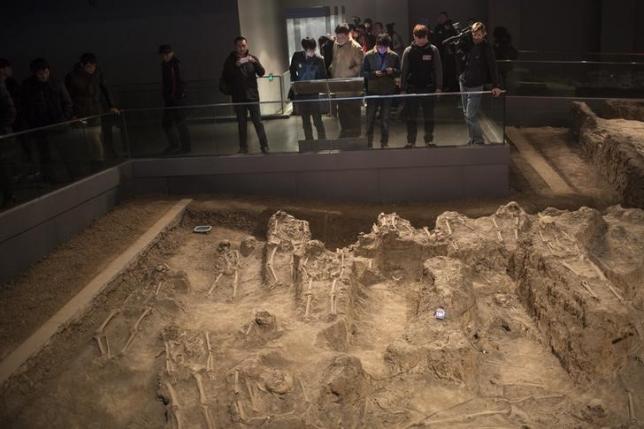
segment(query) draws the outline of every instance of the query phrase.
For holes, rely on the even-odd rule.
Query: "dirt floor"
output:
[[[23,372],[3,386],[0,421],[5,428],[179,428],[268,427],[276,428],[397,427],[637,427],[644,415],[644,359],[641,336],[644,331],[644,211],[611,207],[602,212],[587,208],[574,211],[551,209],[530,215],[514,202],[471,219],[452,211],[441,214],[429,228],[395,214],[379,214],[344,246],[336,237],[356,228],[351,223],[342,230],[340,214],[299,208],[310,221],[247,202],[198,201],[190,205],[184,219],[102,295],[83,319],[60,334]],[[191,233],[198,223],[215,226],[208,236]]]
[[[61,246],[41,261],[35,264],[22,275],[0,286],[0,359],[2,359],[69,300],[118,255],[126,249],[159,219],[172,204],[172,199],[142,199],[127,201],[120,205],[68,242]]]
[[[617,207],[623,196],[622,189],[597,172],[596,160],[566,129],[525,127],[519,131],[574,192],[556,195],[519,151],[512,149],[511,194],[508,198],[424,204],[370,204],[291,201],[277,198],[196,195],[181,224],[168,232],[140,259],[101,294],[83,318],[57,335],[46,348],[3,386],[0,395],[0,428],[200,428],[247,427],[300,428],[531,427],[644,427],[644,288],[644,211]],[[5,357],[170,208],[171,199],[129,200],[10,283],[0,286],[0,358]],[[202,224],[215,226],[209,235],[192,234],[192,227]],[[442,308],[446,318],[436,318]]]

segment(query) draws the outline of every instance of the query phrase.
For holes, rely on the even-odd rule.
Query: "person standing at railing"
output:
[[[13,142],[7,139],[0,139],[0,191],[2,194],[2,199],[0,202],[0,207],[4,207],[8,205],[12,199],[13,195],[11,183],[12,169],[11,157],[14,151]],[[6,80],[8,76],[0,69],[0,136],[10,134],[16,118],[16,109],[11,96],[6,86]]]
[[[234,108],[238,124],[239,142],[240,148],[238,153],[248,153],[247,137],[248,115],[249,113],[259,140],[262,153],[269,153],[268,139],[261,118],[260,102],[257,78],[264,76],[265,70],[258,58],[250,54],[247,39],[241,35],[234,39],[235,50],[231,53],[225,61],[220,82],[220,90],[226,95],[231,95],[233,103],[238,103]]]
[[[72,103],[69,95],[63,83],[55,79],[51,75],[50,67],[47,61],[41,57],[32,61],[30,65],[32,76],[25,80],[21,87],[20,105],[22,112],[21,119],[24,123],[23,129],[44,127],[70,120],[72,116]],[[35,143],[38,154],[39,171],[45,181],[56,182],[55,172],[52,163],[52,138],[61,134],[66,128],[56,127],[38,131],[33,133],[32,138]],[[70,159],[66,156],[67,152],[66,142],[58,146],[58,151],[67,170],[70,179],[74,179],[74,173],[69,163]]]
[[[479,114],[481,102],[481,93],[485,85],[491,83],[493,96],[497,97],[502,94],[497,68],[495,55],[492,47],[486,40],[487,33],[485,25],[479,21],[471,25],[470,32],[466,32],[458,39],[457,50],[461,59],[462,72],[459,77],[463,108],[469,136],[468,144],[484,144],[484,138],[480,123]]]
[[[103,106],[105,105],[114,113],[119,112],[113,105],[111,97],[106,85],[102,71],[98,68],[96,56],[91,53],[83,53],[72,71],[65,78],[66,87],[72,100],[74,116],[80,118],[100,115],[105,112]],[[88,119],[86,131],[88,136],[88,156],[93,171],[100,169],[105,159],[104,143],[102,139],[102,117]],[[106,145],[112,158],[116,158],[116,152],[110,140],[110,146]]]
[[[174,155],[180,153],[189,153],[191,150],[191,140],[186,121],[186,114],[183,108],[185,104],[185,84],[182,72],[182,64],[176,56],[171,46],[166,44],[159,47],[159,54],[162,61],[161,65],[162,77],[162,90],[165,106],[162,119],[162,125],[168,141],[168,146],[163,152],[168,155]]]
[[[367,95],[393,95],[396,90],[396,79],[400,74],[400,60],[397,54],[391,50],[391,37],[386,33],[382,33],[377,36],[375,48],[366,55],[363,67],[363,73],[366,80]],[[388,147],[390,113],[392,97],[367,99],[367,130],[368,146],[372,148],[375,123],[379,112],[381,119],[381,147]]]
[[[301,42],[303,50],[294,53],[289,67],[291,82],[312,80],[327,79],[326,65],[323,57],[316,53],[317,44],[314,38],[306,37]],[[321,108],[320,103],[312,100],[320,99],[318,95],[298,95],[293,97],[301,102],[296,104],[302,120],[305,140],[313,140],[313,134],[311,122],[311,117],[317,131],[318,139],[326,139],[325,127],[322,121]]]
[[[333,48],[333,57],[330,69],[332,78],[353,78],[361,76],[364,54],[360,45],[356,41],[351,38],[349,25],[344,23],[337,26],[335,30],[336,38]],[[359,137],[361,133],[361,125],[360,120],[362,100],[347,100],[338,102],[338,113],[341,129],[339,138],[352,137]],[[348,94],[337,94],[342,97],[349,97],[359,95],[350,93]]]
[[[422,94],[423,96],[410,97],[405,100],[407,120],[407,149],[415,146],[417,134],[417,119],[418,111],[422,106],[425,132],[424,139],[426,146],[433,146],[435,96],[426,94],[441,93],[443,86],[442,64],[440,54],[437,47],[429,42],[429,30],[426,25],[419,24],[414,27],[413,33],[414,41],[405,50],[402,57],[401,76],[401,92],[409,94]]]

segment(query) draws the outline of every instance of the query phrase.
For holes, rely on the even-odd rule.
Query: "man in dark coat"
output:
[[[429,42],[429,30],[425,25],[419,24],[414,27],[413,34],[414,40],[410,46],[406,48],[403,54],[401,70],[401,91],[409,94],[429,94],[442,92],[443,83],[441,58],[437,47]],[[426,146],[433,146],[434,118],[434,112],[435,96],[424,96],[422,97],[410,97],[406,99],[407,129],[407,149],[415,146],[417,134],[417,116],[419,108],[422,106],[425,132],[424,139]]]
[[[258,58],[249,53],[247,38],[240,36],[234,39],[235,49],[225,61],[220,82],[220,89],[224,94],[232,96],[232,103],[241,103],[234,106],[238,124],[240,153],[248,153],[247,134],[248,113],[250,115],[260,143],[261,150],[264,154],[269,152],[268,142],[261,118],[257,78],[264,76],[265,70]]]
[[[311,80],[327,79],[327,72],[324,58],[316,53],[316,42],[314,38],[307,37],[302,40],[303,51],[295,52],[292,58],[289,69],[292,82]],[[313,140],[313,135],[311,123],[311,117],[317,130],[318,139],[325,139],[326,135],[321,113],[321,107],[319,102],[311,101],[320,98],[317,94],[313,95],[297,95],[293,98],[304,102],[297,103],[297,107],[302,119],[303,127],[306,140]]]
[[[447,12],[441,12],[438,18],[438,22],[432,34],[432,43],[438,47],[441,58],[443,69],[444,91],[457,92],[459,89],[455,58],[454,54],[450,46],[443,45],[443,41],[458,34],[451,19],[449,19]]]
[[[80,56],[80,61],[75,65],[73,70],[65,78],[66,87],[72,100],[74,116],[79,118],[102,115],[105,111],[104,105],[113,112],[119,112],[113,105],[102,71],[98,68],[96,56],[91,53],[86,53]],[[103,117],[95,117],[87,121],[87,134],[90,140],[88,151],[89,159],[94,163],[102,163],[104,159],[104,142],[113,159],[117,156],[111,140],[107,142],[102,141],[102,135]]]
[[[161,66],[162,76],[162,92],[165,106],[162,119],[162,126],[168,141],[168,146],[163,153],[170,155],[181,153],[189,153],[191,150],[191,140],[189,131],[186,122],[186,113],[183,108],[185,100],[185,83],[183,79],[181,63],[175,54],[171,46],[166,44],[159,47],[159,54],[162,60]]]
[[[393,95],[397,89],[395,80],[400,74],[400,60],[398,55],[391,49],[392,41],[390,36],[386,33],[382,33],[377,36],[375,48],[366,54],[363,66],[363,72],[366,82],[368,96],[377,95]],[[373,137],[376,119],[380,111],[381,123],[381,147],[387,147],[389,136],[389,120],[392,98],[385,97],[383,98],[368,98],[367,103],[367,130],[368,146],[373,147]]]
[[[462,54],[463,71],[459,77],[463,108],[469,136],[468,144],[484,144],[484,138],[480,124],[479,115],[481,100],[481,94],[486,84],[491,84],[493,96],[498,97],[502,93],[497,69],[496,60],[492,47],[485,38],[487,34],[485,26],[482,22],[475,22],[471,27],[471,33],[464,34],[458,42],[458,51]]]
[[[38,128],[70,120],[72,116],[72,103],[64,84],[52,78],[49,65],[45,59],[39,58],[32,61],[30,65],[32,76],[25,80],[21,87],[20,95],[21,119],[24,123],[24,128]],[[61,132],[65,127],[51,128],[33,133],[32,137],[36,144],[40,171],[46,181],[55,181],[54,175],[50,139]],[[73,180],[74,174],[69,164],[69,159],[62,153],[63,161],[66,165],[68,174]]]

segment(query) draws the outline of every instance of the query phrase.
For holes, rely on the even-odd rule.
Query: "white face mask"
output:
[[[308,57],[309,58],[314,56],[315,54],[315,50],[306,50],[305,53],[306,53],[306,57]]]
[[[388,50],[388,48],[386,47],[379,47],[381,46],[377,47],[377,50],[381,55],[386,53]]]

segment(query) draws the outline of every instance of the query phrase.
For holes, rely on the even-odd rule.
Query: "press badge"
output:
[[[426,55],[423,55],[422,60],[425,61],[431,61],[432,59],[432,55],[428,55],[430,54]]]

